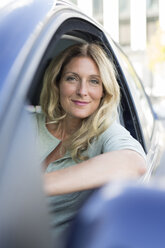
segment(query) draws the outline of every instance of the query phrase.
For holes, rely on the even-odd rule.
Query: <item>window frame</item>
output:
[[[89,42],[100,42],[103,46],[108,55],[113,61],[117,70],[118,74],[118,78],[117,79],[121,89],[121,104],[124,104],[126,107],[126,111],[124,116],[125,120],[125,126],[130,132],[133,136],[135,138],[141,143],[146,152],[146,146],[142,130],[138,116],[131,94],[130,90],[128,86],[127,81],[124,75],[115,53],[114,52],[112,46],[111,47],[112,42],[108,36],[101,30],[97,24],[94,25],[91,21],[84,18],[84,16],[80,17],[73,17],[67,18],[63,21],[54,34],[46,49],[39,66],[36,74],[33,80],[31,89],[28,94],[29,98],[33,99],[32,102],[37,104],[39,100],[39,96],[42,88],[42,84],[40,84],[40,88],[37,84],[37,82],[42,80],[43,74],[49,62],[50,56],[55,49],[57,43],[62,35],[66,34],[68,35],[72,35],[85,40]],[[33,93],[34,91],[35,93],[38,86],[38,92],[37,101],[34,100],[35,96]]]

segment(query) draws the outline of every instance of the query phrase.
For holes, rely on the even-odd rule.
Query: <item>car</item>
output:
[[[165,131],[148,98],[145,92],[143,84],[140,81],[127,57],[119,46],[112,39],[102,26],[82,12],[74,5],[69,2],[62,0],[51,0],[47,1],[43,0],[10,0],[0,3],[0,46],[1,50],[0,63],[0,158],[0,195],[1,199],[0,210],[0,247],[52,247],[49,231],[49,219],[44,192],[42,189],[42,173],[37,154],[37,148],[35,142],[35,135],[33,129],[33,120],[30,113],[39,103],[39,98],[42,87],[42,80],[45,69],[52,58],[65,48],[73,44],[86,41],[91,42],[96,42],[102,45],[108,55],[114,62],[116,68],[118,81],[121,91],[121,103],[119,109],[119,120],[142,145],[147,155],[148,168],[142,182],[148,182],[153,175],[158,178],[164,173],[165,151]]]

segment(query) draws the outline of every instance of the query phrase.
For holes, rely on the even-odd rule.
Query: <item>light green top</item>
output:
[[[63,233],[69,226],[77,212],[92,191],[91,189],[87,191],[78,192],[57,196],[49,197],[48,199],[50,208],[51,218],[51,225],[53,228],[53,236],[56,237],[63,234]],[[141,154],[144,158],[145,156],[144,152],[138,141],[134,139],[126,129],[118,123],[114,122],[107,130],[100,135],[98,139],[94,141],[87,151],[89,158],[91,158],[95,156],[105,152],[117,150],[128,149],[134,150]],[[45,118],[43,113],[34,113],[34,118],[36,122],[37,131],[37,141],[39,149],[39,153],[40,161],[44,161],[44,160],[55,148],[60,142],[60,140],[54,137],[48,130],[45,125]],[[46,172],[50,172],[71,166],[76,164],[71,157],[69,153],[66,153],[63,158],[57,160],[48,165]]]

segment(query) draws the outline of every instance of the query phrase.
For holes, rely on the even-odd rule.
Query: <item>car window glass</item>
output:
[[[125,56],[121,53],[121,55],[124,67],[123,65],[123,67],[125,75],[130,86],[130,90],[134,93],[132,95],[134,99],[134,100],[137,110],[140,120],[143,126],[144,127],[145,127],[146,134],[150,139],[152,135],[153,126],[154,124],[153,115],[148,100],[141,83],[134,70],[129,62]]]
[[[120,63],[122,67],[124,74],[129,85],[129,88],[132,94],[131,94],[139,117],[143,133],[144,136],[147,141],[151,140],[153,128],[154,128],[154,121],[152,111],[147,97],[145,93],[142,85],[131,64],[125,55],[120,51],[122,50],[117,49],[119,60],[120,58]]]

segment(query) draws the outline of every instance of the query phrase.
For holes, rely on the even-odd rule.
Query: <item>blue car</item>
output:
[[[76,43],[80,43],[85,41],[92,42],[92,41],[101,43],[109,57],[113,59],[118,75],[118,80],[121,91],[121,103],[119,111],[119,120],[142,145],[147,155],[148,169],[146,174],[143,179],[144,182],[149,182],[152,177],[158,178],[164,173],[165,155],[165,131],[157,116],[153,111],[152,107],[143,86],[135,72],[127,57],[120,48],[110,37],[101,25],[83,13],[75,6],[67,1],[61,0],[54,1],[36,0],[9,0],[0,2],[0,203],[0,247],[34,247],[47,248],[52,246],[49,230],[49,219],[44,194],[42,190],[42,173],[37,154],[37,148],[35,142],[35,135],[33,129],[33,121],[29,112],[33,111],[33,107],[39,105],[39,98],[42,87],[42,80],[45,69],[52,58],[65,48]]]

